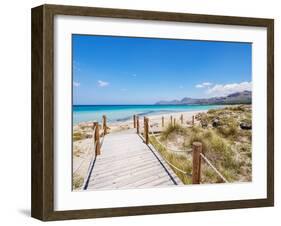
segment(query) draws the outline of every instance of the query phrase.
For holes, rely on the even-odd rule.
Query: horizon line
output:
[[[72,104],[72,106],[153,106],[151,105],[156,106],[199,106],[216,105],[229,105],[246,104],[252,104],[250,103],[216,103],[212,104]]]

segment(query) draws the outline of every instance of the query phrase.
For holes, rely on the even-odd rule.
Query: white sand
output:
[[[194,116],[199,113],[207,112],[207,110],[201,110],[199,111],[189,111],[168,113],[164,114],[162,113],[155,115],[150,115],[144,116],[149,119],[149,122],[150,126],[155,127],[162,127],[162,117],[164,117],[164,124],[165,126],[169,124],[171,121],[171,117],[170,119],[171,115],[173,119],[173,124],[175,118],[177,123],[181,124],[181,120],[180,119],[181,115],[183,115],[183,123],[184,125],[191,124],[192,120],[192,116]],[[107,125],[110,129],[110,132],[115,132],[128,129],[133,128],[133,117],[132,115],[132,119],[129,120],[110,123],[107,123]],[[80,123],[79,126],[88,126],[93,124],[93,122],[86,122],[84,123]],[[143,127],[143,123],[144,115],[139,118],[140,127]],[[74,130],[78,129],[78,126],[74,126]],[[196,119],[195,122],[196,124]]]
[[[168,113],[164,114],[162,113],[155,115],[151,115],[141,116],[139,119],[140,126],[142,129],[143,125],[143,121],[144,117],[148,118],[149,120],[149,125],[152,127],[162,127],[162,117],[164,117],[164,126],[168,125],[171,121],[171,115],[173,119],[172,120],[174,124],[174,120],[175,118],[177,123],[181,124],[181,120],[180,119],[181,115],[183,115],[183,125],[191,124],[192,120],[192,116],[194,116],[199,113],[203,113],[208,111],[206,110],[200,110],[198,111],[192,111],[176,112]],[[110,129],[109,133],[110,132],[115,132],[133,128],[133,117],[132,115],[132,119],[124,121],[115,122],[109,123],[108,121],[107,125]],[[74,132],[79,130],[84,126],[88,127],[89,132],[91,132],[91,128],[93,124],[93,122],[83,122],[76,125],[73,128]],[[195,123],[199,123],[196,120],[195,118]]]

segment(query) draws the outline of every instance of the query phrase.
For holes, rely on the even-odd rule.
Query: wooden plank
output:
[[[129,184],[135,183],[136,182],[140,180],[152,176],[150,175],[160,174],[158,175],[162,174],[166,175],[164,171],[159,171],[159,167],[157,166],[152,166],[152,167],[145,169],[144,169],[141,171],[137,171],[133,173],[129,174],[128,173],[121,176],[116,176],[108,177],[101,179],[96,180],[93,187],[100,188],[109,187],[107,186],[114,185],[115,187],[117,186],[121,188]],[[170,181],[169,178],[165,177],[166,181]]]
[[[147,177],[137,181],[137,182],[130,184],[126,186],[123,187],[126,188],[130,188],[141,187],[145,187],[145,185],[149,186],[149,182],[150,184],[152,180],[153,181],[159,178],[163,175],[163,176],[167,176],[166,175],[164,172],[161,176],[161,174],[159,175],[153,175],[149,177]]]
[[[155,166],[159,168],[157,162],[149,163],[151,162],[145,162],[144,164],[140,165],[138,165],[134,167],[134,165],[130,165],[129,167],[124,168],[120,168],[113,170],[112,170],[105,172],[101,172],[98,170],[93,172],[93,179],[109,177],[113,175],[114,177],[126,175],[130,174],[131,175],[138,171],[142,171],[148,168],[154,167]]]
[[[124,165],[119,164],[118,167],[110,168],[110,171],[109,168],[101,170],[100,168],[96,168],[94,172],[95,176],[103,175],[101,176],[105,177],[104,176],[115,174],[114,175],[118,173],[118,174],[123,171],[126,171],[124,172],[128,173],[128,170],[135,171],[133,170],[138,170],[138,168],[147,167],[152,166],[150,165],[155,165],[159,164],[157,160],[153,161],[146,161],[141,164],[133,164],[135,165],[130,164],[129,166],[125,167],[124,166]]]
[[[105,175],[101,175],[96,177],[94,176],[92,180],[93,182],[96,181],[102,182],[103,181],[108,181],[108,179],[114,180],[117,181],[129,175],[132,177],[138,175],[138,171],[139,172],[145,173],[147,170],[151,172],[151,170],[155,170],[153,171],[156,172],[152,174],[154,176],[157,171],[157,166],[150,166],[149,168],[147,167],[137,168],[140,170],[131,171],[130,175],[129,173],[128,175],[127,171],[124,171],[116,173],[109,174]],[[163,171],[158,171],[161,173]]]
[[[87,187],[88,190],[103,189],[141,188],[144,187],[152,187],[160,185],[163,186],[173,186],[182,183],[176,175],[165,162],[159,154],[149,146],[145,144],[138,134],[134,130],[129,130],[106,135],[103,141],[101,154],[97,158],[92,172],[89,179],[89,183]]]

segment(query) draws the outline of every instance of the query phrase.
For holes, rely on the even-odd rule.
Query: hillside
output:
[[[192,98],[186,97],[181,100],[164,101],[160,101],[154,104],[159,105],[185,105],[214,104],[250,104],[252,99],[252,91],[248,91],[244,90],[246,91],[233,93],[223,97],[202,98]]]

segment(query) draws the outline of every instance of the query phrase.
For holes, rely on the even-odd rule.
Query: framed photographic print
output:
[[[204,15],[53,5],[43,5],[32,9],[32,216],[45,221],[54,220],[123,216],[132,215],[273,206],[274,200],[274,20],[268,19]]]

